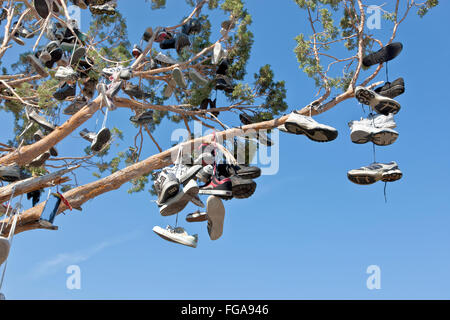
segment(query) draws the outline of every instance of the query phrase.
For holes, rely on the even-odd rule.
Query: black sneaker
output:
[[[222,59],[218,66],[218,68],[216,72],[216,74],[221,75],[226,75],[227,72],[229,68],[229,60],[225,58],[226,59]]]
[[[50,13],[49,2],[48,0],[33,0],[33,5],[36,10],[36,11],[41,18],[46,19]]]
[[[199,19],[194,19],[196,18],[192,19],[187,23],[183,25],[182,30],[183,33],[189,35],[193,34],[197,34],[201,32],[201,24]]]
[[[233,85],[230,78],[226,76],[222,75],[218,75],[216,78],[216,89],[219,90],[224,91],[227,93],[232,93],[234,89]]]
[[[176,40],[173,38],[169,39],[166,39],[160,42],[160,49],[165,50],[171,49],[175,49],[176,47]]]
[[[109,129],[108,128],[104,128],[100,130],[93,140],[91,146],[91,150],[95,151],[93,152],[98,152],[102,150],[104,147],[109,141],[111,137],[111,134]]]
[[[218,164],[217,166],[217,170],[218,174],[222,176],[229,177],[233,175],[238,175],[240,178],[245,179],[255,179],[261,176],[261,169],[255,166],[236,165],[228,164]]]
[[[142,114],[135,116],[130,117],[130,121],[137,124],[142,125],[148,124],[152,122],[153,122],[153,110],[148,110],[150,111],[143,112]]]
[[[218,177],[217,175],[213,175],[210,183],[205,185],[200,188],[199,194],[212,195],[218,196],[223,199],[229,200],[233,198],[232,186],[232,182],[230,178]]]
[[[392,43],[382,48],[378,51],[370,54],[364,57],[363,60],[363,65],[366,67],[372,66],[372,65],[384,63],[388,61],[392,60],[398,56],[401,52],[403,48],[403,45],[399,42],[395,42],[397,43]]]
[[[190,40],[188,35],[183,33],[179,33],[176,37],[175,48],[178,54],[181,54],[183,49],[184,48],[190,46],[191,44]]]
[[[399,78],[397,79],[391,83],[392,82],[387,82],[382,86],[378,88],[377,87],[374,91],[383,96],[388,97],[392,99],[404,93],[405,91],[405,87],[404,80],[403,78]]]
[[[55,99],[56,99],[59,101],[64,101],[66,98],[75,96],[76,94],[76,86],[74,85],[70,85],[66,83],[64,83],[53,95]]]
[[[150,93],[146,93],[142,90],[140,88],[138,85],[130,84],[132,83],[127,83],[124,89],[124,92],[132,97],[136,98],[137,99],[146,99],[151,98],[151,94]]]

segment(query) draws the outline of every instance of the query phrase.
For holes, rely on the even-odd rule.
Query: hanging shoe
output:
[[[64,83],[53,95],[53,97],[59,101],[64,101],[66,98],[75,96],[76,94],[76,87],[75,85],[71,85],[67,83]]]
[[[149,42],[153,36],[153,29],[150,27],[146,29],[142,37],[143,40],[147,42]]]
[[[364,57],[363,60],[363,64],[366,68],[367,67],[377,64],[381,64],[389,61],[392,60],[398,56],[401,52],[403,48],[403,45],[399,42],[395,42],[397,43],[392,43],[384,47],[378,51],[370,54]]]
[[[178,213],[184,209],[194,196],[195,197],[199,192],[199,187],[195,180],[190,180],[187,185],[179,190],[178,194],[171,198],[167,200],[167,202],[163,204],[160,208],[160,214],[163,216],[167,216],[172,215]]]
[[[7,182],[15,182],[20,180],[21,178],[21,174],[20,167],[14,164],[14,165],[5,166],[1,165],[0,166],[0,180]]]
[[[221,75],[217,75],[216,80],[216,89],[219,90],[224,91],[227,93],[231,93],[234,91],[234,87],[231,80],[228,76]]]
[[[95,152],[100,152],[108,143],[111,138],[111,134],[109,129],[107,128],[102,128],[96,135],[92,142],[91,146],[91,150]]]
[[[92,99],[95,93],[96,87],[98,82],[94,79],[88,79],[84,84],[84,86],[82,90],[82,93],[86,98],[91,99]]]
[[[166,171],[171,172],[175,175],[181,185],[186,186],[188,182],[196,177],[197,173],[201,170],[202,170],[202,166],[200,165],[196,165],[188,166],[181,163],[182,164],[175,164],[174,166],[166,168]]]
[[[80,136],[87,141],[91,143],[92,143],[95,138],[96,134],[96,132],[91,132],[84,128],[80,133],[79,131]]]
[[[311,117],[302,115],[294,111],[289,116],[288,120],[284,124],[285,128],[291,133],[299,135],[304,134],[310,139],[317,142],[328,142],[332,141],[336,139],[338,135],[338,131],[333,127],[321,124],[316,121]]]
[[[161,44],[159,45],[161,50],[165,50],[174,49],[176,48],[176,40],[173,38],[169,38],[171,39],[165,39],[159,43]]]
[[[172,76],[179,88],[185,89],[187,88],[187,84],[183,73],[178,67],[174,68],[172,72]]]
[[[197,34],[201,32],[202,27],[199,19],[193,18],[191,20],[182,26],[182,33],[187,34],[185,35]]]
[[[232,183],[230,178],[218,177],[217,174],[212,176],[210,183],[200,187],[199,194],[209,195],[213,195],[223,198],[221,199],[229,200],[233,198],[232,187]]]
[[[195,248],[197,247],[198,239],[198,235],[196,234],[192,236],[187,233],[182,227],[174,228],[168,226],[164,229],[158,226],[154,226],[153,230],[157,235],[166,240],[172,242]]]
[[[87,52],[85,47],[80,47],[76,48],[71,57],[71,64],[72,66],[76,66],[80,61],[81,60],[86,57],[86,54]]]
[[[213,49],[212,61],[211,61],[213,65],[217,65],[220,61],[220,60],[223,56],[223,51],[221,43],[219,42],[220,43],[216,43]]]
[[[405,91],[405,87],[404,80],[403,78],[399,78],[397,79],[391,83],[392,82],[386,82],[384,85],[377,88],[374,91],[379,94],[386,97],[393,99],[398,96],[404,93]]]
[[[34,167],[38,168],[43,166],[45,163],[50,157],[50,152],[44,152],[44,153],[34,159],[28,164],[30,167]]]
[[[58,80],[66,82],[77,81],[78,79],[78,73],[74,71],[72,67],[68,66],[70,67],[59,66],[55,74],[55,78]]]
[[[358,101],[363,104],[368,105],[378,113],[382,114],[387,115],[391,113],[396,114],[400,111],[401,106],[398,102],[390,98],[381,95],[370,89],[364,87],[358,86],[355,90],[355,96]]]
[[[175,39],[175,48],[178,54],[181,54],[183,49],[187,47],[191,46],[191,42],[188,35],[183,33],[178,33]]]
[[[116,14],[116,10],[117,4],[116,0],[112,0],[100,5],[90,5],[90,7],[89,8],[92,14],[97,15],[105,14],[110,15],[114,15]]]
[[[144,112],[139,115],[134,116],[130,117],[130,121],[139,125],[145,125],[149,124],[153,122],[153,110],[149,110],[149,111]]]
[[[370,166],[364,167],[358,169],[350,170],[347,175],[349,180],[356,184],[365,185],[372,184],[380,180],[384,182],[391,182],[396,181],[402,178],[402,173],[399,168],[395,161],[386,164],[382,163],[374,163]]]
[[[191,68],[188,72],[188,75],[191,80],[200,87],[204,87],[208,85],[209,81],[205,78],[195,69]]]
[[[28,114],[30,119],[36,123],[41,127],[50,132],[51,132],[56,129],[56,126],[49,122],[42,116],[36,113],[37,112],[33,110]]]
[[[73,115],[75,114],[88,104],[88,99],[87,101],[86,97],[82,96],[83,97],[76,97],[75,100],[73,100],[71,104],[63,110],[63,114],[68,115]]]
[[[348,123],[351,130],[351,138],[352,142],[359,144],[363,144],[371,141],[375,144],[380,146],[384,146],[393,144],[397,139],[399,135],[397,131],[393,130],[396,126],[393,115],[391,114],[387,116],[379,114],[380,115],[370,116],[366,119],[362,119],[359,121],[352,121]]]
[[[36,11],[38,14],[42,19],[46,19],[50,13],[50,8],[52,8],[53,0],[33,0],[33,5],[36,10]]]
[[[225,209],[221,199],[215,196],[210,196],[207,200],[207,216],[208,220],[207,229],[211,240],[217,240],[221,237],[223,233],[223,229],[225,214]]]
[[[137,85],[132,84],[128,82],[125,87],[123,91],[127,94],[137,99],[146,99],[151,98],[152,94],[142,91],[140,87]]]
[[[228,59],[225,58],[220,61],[220,62],[217,69],[216,74],[221,75],[226,75],[230,64]]]
[[[180,189],[180,182],[172,171],[164,169],[158,173],[154,182],[154,186],[158,196],[157,203],[159,206],[165,203],[171,198],[172,198],[178,194]]]
[[[32,207],[34,207],[39,203],[42,191],[43,190],[37,190],[27,193],[27,199],[30,200],[31,198],[32,202]]]
[[[37,73],[44,78],[49,76],[49,74],[46,69],[45,67],[36,55],[32,54],[31,54],[26,57],[26,58],[28,62],[34,70]]]
[[[177,85],[173,77],[171,77],[169,82],[165,87],[163,91],[163,94],[164,98],[170,98],[174,92]]]
[[[211,181],[212,176],[214,172],[214,168],[213,165],[209,164],[207,165],[202,167],[202,170],[201,170],[197,173],[196,178],[203,182],[203,183],[207,183]]]
[[[206,212],[204,212],[196,211],[196,212],[188,214],[186,217],[186,221],[190,223],[197,222],[201,222],[208,221],[208,216]]]
[[[155,56],[155,60],[161,64],[163,66],[169,66],[177,64],[180,64],[180,62],[175,60],[172,58],[168,56],[161,53],[159,53]]]
[[[63,51],[57,41],[53,41],[49,43],[45,47],[44,51],[45,51],[50,54],[51,59],[49,61],[45,62],[45,66],[50,69],[52,69],[55,63],[56,63],[62,59],[63,55]]]
[[[132,51],[132,55],[133,55],[136,60],[143,52],[142,48],[136,44],[135,44]]]
[[[33,136],[36,142],[37,142],[43,139],[45,136],[41,130],[39,130],[35,132]],[[51,156],[56,157],[58,156],[58,152],[57,152],[56,148],[52,147],[49,151],[51,155]]]

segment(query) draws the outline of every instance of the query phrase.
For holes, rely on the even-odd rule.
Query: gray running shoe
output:
[[[348,173],[348,179],[354,183],[362,185],[367,185],[372,184],[380,180],[384,182],[391,182],[396,181],[402,178],[402,173],[399,168],[396,162],[391,162],[386,164],[380,163],[374,163],[370,166],[364,167],[358,169],[350,170]]]

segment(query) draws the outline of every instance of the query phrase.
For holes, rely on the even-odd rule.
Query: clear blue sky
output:
[[[391,80],[401,76],[406,80],[406,93],[397,99],[403,106],[396,119],[400,136],[394,145],[377,149],[377,160],[382,162],[397,161],[404,174],[403,180],[388,185],[388,204],[384,202],[382,182],[369,186],[358,186],[348,181],[346,171],[372,163],[372,146],[352,144],[347,123],[364,115],[356,100],[348,100],[317,119],[339,129],[339,139],[327,144],[314,143],[302,136],[280,135],[280,169],[278,175],[259,177],[257,191],[251,199],[226,201],[226,218],[223,238],[210,242],[205,224],[186,225],[183,213],[178,221],[192,233],[199,233],[199,248],[194,249],[165,242],[152,232],[153,225],[175,224],[175,217],[162,218],[147,192],[131,196],[127,194],[128,185],[85,204],[83,213],[75,211],[55,219],[60,231],[31,231],[16,236],[3,291],[8,299],[348,299],[448,299],[450,283],[448,272],[450,267],[449,140],[448,120],[450,116],[448,101],[449,44],[444,35],[450,28],[448,1],[442,1],[441,5],[422,20],[413,13],[399,29],[397,39],[404,43],[404,51],[389,67]],[[298,67],[293,51],[296,34],[309,31],[304,14],[291,0],[281,1],[246,1],[254,22],[251,28],[256,36],[249,68],[249,78],[262,64],[272,64],[276,78],[287,82],[287,101],[291,110],[305,105],[314,99],[314,85]],[[147,26],[175,25],[188,10],[183,1],[170,1],[166,11],[153,11],[141,0],[119,1],[119,6],[127,19],[131,41],[136,41]],[[110,114],[108,125],[121,127],[127,135],[127,142],[131,143],[136,131],[129,122],[130,110],[117,110]],[[78,156],[86,145],[77,133],[58,147],[62,156]],[[81,267],[82,289],[70,291],[66,287],[66,267],[74,264]],[[381,290],[366,289],[366,268],[377,264],[381,269]],[[170,146],[170,135],[175,126],[168,123],[157,131],[158,140],[164,148]],[[11,116],[2,114],[1,141],[11,138]],[[374,32],[385,42],[391,30],[391,24],[383,23],[383,28]],[[155,148],[147,138],[142,157],[153,155]],[[86,126],[91,129],[101,126],[102,117],[95,117]],[[94,179],[89,172],[80,171],[80,182],[88,182]],[[212,17],[218,31],[222,15],[214,13]],[[20,48],[9,51],[8,57],[18,53]],[[238,125],[237,116],[227,122]],[[117,150],[125,149],[128,144],[123,142]],[[376,80],[385,80],[383,71]],[[196,208],[190,206],[184,213]]]

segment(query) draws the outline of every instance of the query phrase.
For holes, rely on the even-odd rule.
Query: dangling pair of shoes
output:
[[[225,209],[222,200],[218,197],[214,196],[210,196],[207,200],[206,212],[202,212],[198,211],[190,214],[186,216],[186,221],[191,223],[194,222],[201,222],[208,221],[207,229],[211,240],[218,240],[222,236],[223,232],[224,221],[225,215]]]

